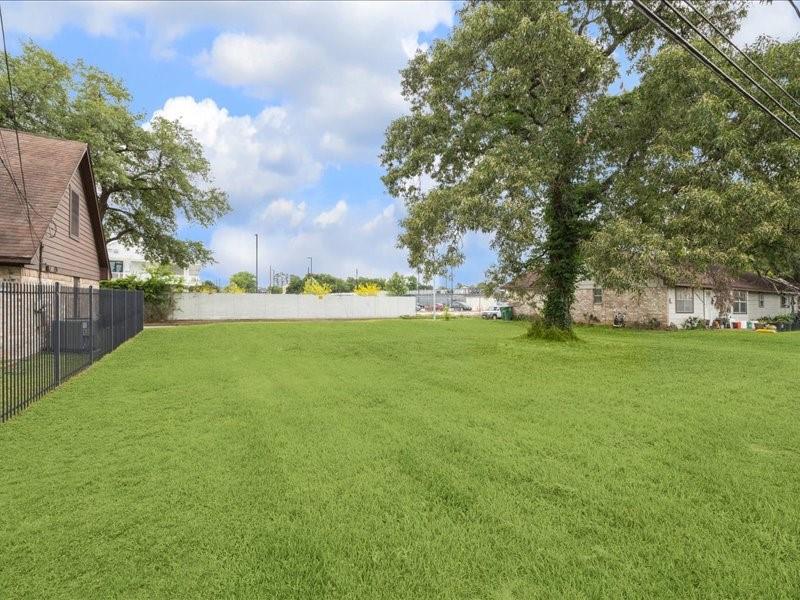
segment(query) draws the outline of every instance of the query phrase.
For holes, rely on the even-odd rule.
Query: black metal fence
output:
[[[0,411],[0,422],[6,420],[48,391],[141,331],[143,327],[143,296],[141,291],[67,287],[55,285],[0,283]]]

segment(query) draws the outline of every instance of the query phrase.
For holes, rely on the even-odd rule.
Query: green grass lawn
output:
[[[762,335],[745,332],[644,332],[581,328],[579,344],[551,344],[522,340],[522,324],[466,320],[223,324],[148,330],[0,427],[0,598],[226,597],[273,598],[594,598],[599,597],[798,598],[800,585],[800,334]]]

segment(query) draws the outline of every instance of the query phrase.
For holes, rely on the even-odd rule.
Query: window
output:
[[[124,270],[124,265],[123,261],[110,261],[111,272],[116,273],[122,273]]]
[[[748,311],[748,298],[747,291],[743,290],[733,290],[733,314],[746,314]]]
[[[675,287],[675,309],[676,313],[694,313],[694,294],[692,288],[684,287]]]
[[[71,190],[70,199],[70,236],[75,238],[79,237],[80,215],[80,199],[78,194],[75,190]]]
[[[781,308],[790,308],[792,303],[790,298],[788,295],[782,294],[781,297]]]
[[[760,308],[764,308],[765,304],[765,297],[763,293],[759,293],[758,296],[758,307]]]
[[[601,288],[593,288],[593,304],[598,305],[599,305],[603,303],[603,289]]]

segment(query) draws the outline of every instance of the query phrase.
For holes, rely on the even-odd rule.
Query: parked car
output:
[[[499,319],[502,317],[501,312],[502,305],[494,305],[488,309],[481,312],[481,317],[485,319]]]
[[[471,311],[472,307],[464,302],[458,301],[453,301],[450,306],[451,310],[456,311]]]

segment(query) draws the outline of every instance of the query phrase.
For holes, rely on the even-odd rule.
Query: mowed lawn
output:
[[[800,335],[729,332],[648,332],[581,328],[579,344],[554,344],[522,340],[523,324],[466,320],[222,324],[149,329],[0,428],[0,598],[315,598],[688,598],[796,598],[800,596]]]

